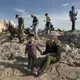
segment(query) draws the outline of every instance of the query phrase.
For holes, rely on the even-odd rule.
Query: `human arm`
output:
[[[33,23],[30,27],[32,28],[33,27]]]
[[[46,20],[42,20],[45,22],[50,22],[51,21],[50,17],[47,17]]]
[[[77,16],[78,12],[77,13],[76,11],[75,16]]]
[[[69,11],[70,22],[72,20],[71,13],[71,11]]]
[[[42,55],[42,50],[40,48],[38,44],[37,43],[36,48]]]
[[[37,24],[39,22],[37,17],[35,15],[33,18],[33,25]]]
[[[25,51],[25,58],[26,56],[27,52],[28,48],[27,50],[27,46],[26,44]]]
[[[47,18],[47,22],[50,22],[51,20],[49,16]]]

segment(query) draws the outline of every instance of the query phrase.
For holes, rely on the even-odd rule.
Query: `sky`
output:
[[[42,21],[46,19],[45,18],[44,14],[47,13],[48,13],[51,19],[52,24],[53,24],[56,29],[58,28],[62,29],[67,30],[71,29],[71,23],[69,17],[69,11],[71,10],[71,6],[74,5],[75,5],[76,9],[76,11],[78,11],[77,21],[76,22],[76,29],[80,29],[79,25],[80,27],[80,0],[0,0],[0,20],[14,20],[14,21],[17,25],[17,18],[16,20],[14,16],[17,14],[18,14],[24,18],[25,23],[25,27],[27,27],[31,26],[32,22],[32,19],[30,15],[33,14],[37,16],[39,20],[39,23],[38,28],[43,29],[45,26],[45,22]]]

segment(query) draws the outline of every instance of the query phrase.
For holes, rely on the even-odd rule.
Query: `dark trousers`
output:
[[[76,30],[75,29],[75,20],[72,20],[72,31]]]
[[[33,23],[32,27],[33,25],[33,31],[35,36],[35,40],[37,38],[38,34],[37,25],[38,27],[38,22],[37,22]]]
[[[8,29],[8,30],[10,33],[10,40],[12,40],[15,36],[15,30],[12,28]]]
[[[35,65],[36,60],[36,56],[34,55],[35,56],[28,55],[28,69],[33,69],[34,68],[36,64]]]
[[[18,31],[18,37],[19,41],[23,41],[24,39],[24,28],[19,28]]]
[[[46,24],[46,34],[48,34],[48,30],[51,34],[51,24],[52,23],[48,22]]]

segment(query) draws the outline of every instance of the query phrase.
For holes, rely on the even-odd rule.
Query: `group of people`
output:
[[[25,52],[25,58],[27,53],[28,57],[28,71],[35,74],[35,75],[39,75],[43,72],[45,72],[48,67],[49,69],[49,65],[52,63],[50,62],[54,62],[59,61],[60,57],[60,54],[59,49],[61,44],[60,40],[56,39],[58,38],[54,39],[50,39],[46,41],[46,44],[45,51],[43,51],[40,49],[40,45],[36,42],[37,34],[37,25],[39,24],[39,20],[38,19],[35,15],[31,14],[32,19],[33,17],[33,22],[31,23],[33,23],[31,27],[34,33],[34,34],[31,33],[29,34],[27,40],[28,38],[28,41],[26,45]],[[17,31],[19,42],[22,43],[24,42],[24,19],[17,14],[15,17],[18,19],[18,31]],[[72,23],[72,31],[76,30],[75,29],[75,20],[77,19],[76,17],[78,13],[79,12],[75,12],[75,7],[73,6],[70,8],[73,10],[69,11],[69,13],[70,19]],[[36,55],[36,48],[41,54],[42,55],[46,55],[45,59],[44,60],[39,67],[40,68],[36,68],[36,63],[37,65],[36,60],[37,60]],[[49,16],[48,17],[48,13],[46,13],[45,16],[46,16],[46,20],[44,20],[46,23],[46,28],[45,26],[46,33],[47,35],[50,31],[51,34],[51,27],[52,23],[51,25],[51,20]],[[15,37],[14,32],[15,34],[14,26],[9,22],[8,26],[10,27],[8,29],[11,35],[10,38],[13,39]]]
[[[25,52],[25,58],[27,53],[28,57],[28,70],[29,72],[35,74],[33,75],[37,75],[37,76],[42,74],[42,73],[46,72],[46,71],[49,67],[52,61],[53,63],[59,61],[60,57],[59,48],[61,44],[60,40],[58,40],[58,38],[51,39],[53,38],[51,38],[46,41],[46,44],[45,51],[42,51],[38,42],[37,43],[34,36],[35,35],[31,33],[31,34],[28,35],[28,41],[26,45]],[[46,55],[45,59],[43,60],[41,64],[39,62],[40,66],[36,66],[39,64],[35,62],[37,61],[36,54],[36,48],[41,54],[42,55]]]
[[[17,31],[19,42],[22,43],[24,42],[24,34],[23,36],[24,32],[24,19],[17,14],[16,15],[15,17],[18,19],[18,31]],[[39,21],[37,17],[35,15],[31,14],[31,16],[33,19],[32,25],[30,27],[32,28],[32,32],[33,31],[35,35],[35,40],[37,38],[38,34],[38,27],[37,27],[39,23]],[[51,28],[52,26],[50,16],[49,18],[48,13],[46,13],[45,16],[46,16],[46,20],[43,20],[46,22],[45,31],[46,29],[46,33],[47,35],[50,31],[51,34]],[[8,26],[8,30],[10,33],[11,34],[10,39],[12,40],[14,38],[15,30],[13,25],[9,22],[10,23],[6,26]]]
[[[46,46],[45,44],[46,48],[45,46],[45,51],[42,51],[40,47],[41,45],[40,46],[36,39],[37,36],[36,29],[39,22],[37,17],[32,14],[31,13],[31,17],[33,18],[33,23],[31,27],[33,28],[34,33],[32,33],[28,34],[28,38],[27,36],[28,41],[26,45],[25,52],[25,58],[27,54],[28,56],[28,70],[29,72],[34,74],[35,75],[39,75],[43,73],[44,73],[51,63],[52,62],[60,61],[59,60],[60,58],[59,47],[61,43],[57,38],[53,39],[52,38],[46,41]],[[17,31],[19,42],[22,43],[24,42],[24,35],[23,37],[24,29],[24,19],[17,14],[15,17],[18,19],[18,31]],[[37,59],[36,55],[37,53],[36,52],[36,48],[41,54],[42,55],[46,55],[45,59],[44,59],[40,65],[40,66],[37,67],[36,65],[39,63],[36,63]],[[43,20],[46,22],[46,26],[47,34],[49,29],[50,31],[50,27],[49,27],[51,24],[51,20],[46,12],[45,17],[46,15],[46,20]],[[11,39],[13,39],[15,35],[14,36],[15,31],[12,24],[9,22],[8,26],[10,27],[8,29],[11,34]]]
[[[15,17],[18,19],[18,32],[17,30],[19,42],[22,43],[24,42],[24,35],[23,37],[24,29],[24,19],[17,14]],[[75,12],[75,6],[72,6],[70,11],[69,12],[70,20],[72,23],[72,27],[71,31],[75,31],[75,23],[77,19],[76,17],[78,13],[79,12]],[[38,27],[39,21],[38,17],[34,16],[36,15],[31,14],[31,16],[33,19],[32,26],[29,27],[31,27],[33,32],[34,32],[35,36],[35,40],[37,38],[38,34],[37,35],[38,30],[37,25]],[[51,20],[48,14],[48,13],[45,14],[46,20],[43,21],[46,22],[45,28],[46,34],[51,33],[51,27],[53,26],[51,22]],[[15,26],[11,25],[10,21],[8,25],[10,27],[8,29],[11,35],[10,38],[13,39],[15,30],[14,31],[14,27]]]

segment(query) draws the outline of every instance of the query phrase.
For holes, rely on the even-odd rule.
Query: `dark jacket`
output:
[[[46,44],[46,48],[44,52],[42,53],[45,54],[50,53],[55,56],[59,55],[59,45],[56,45],[56,43],[54,43],[50,45],[48,44]]]
[[[38,19],[35,15],[33,18],[33,24],[36,23],[38,23]]]
[[[40,52],[42,52],[41,49],[40,49],[38,44],[34,42],[35,43],[29,42],[27,44],[26,43],[25,54],[28,53],[28,55],[32,56],[36,55],[36,49]]]
[[[72,11],[69,11],[69,15],[71,19],[72,20],[76,20],[77,12],[76,14],[74,10],[70,10]]]
[[[21,16],[20,19],[18,21],[18,27],[21,28],[22,24],[24,28],[24,20]]]

